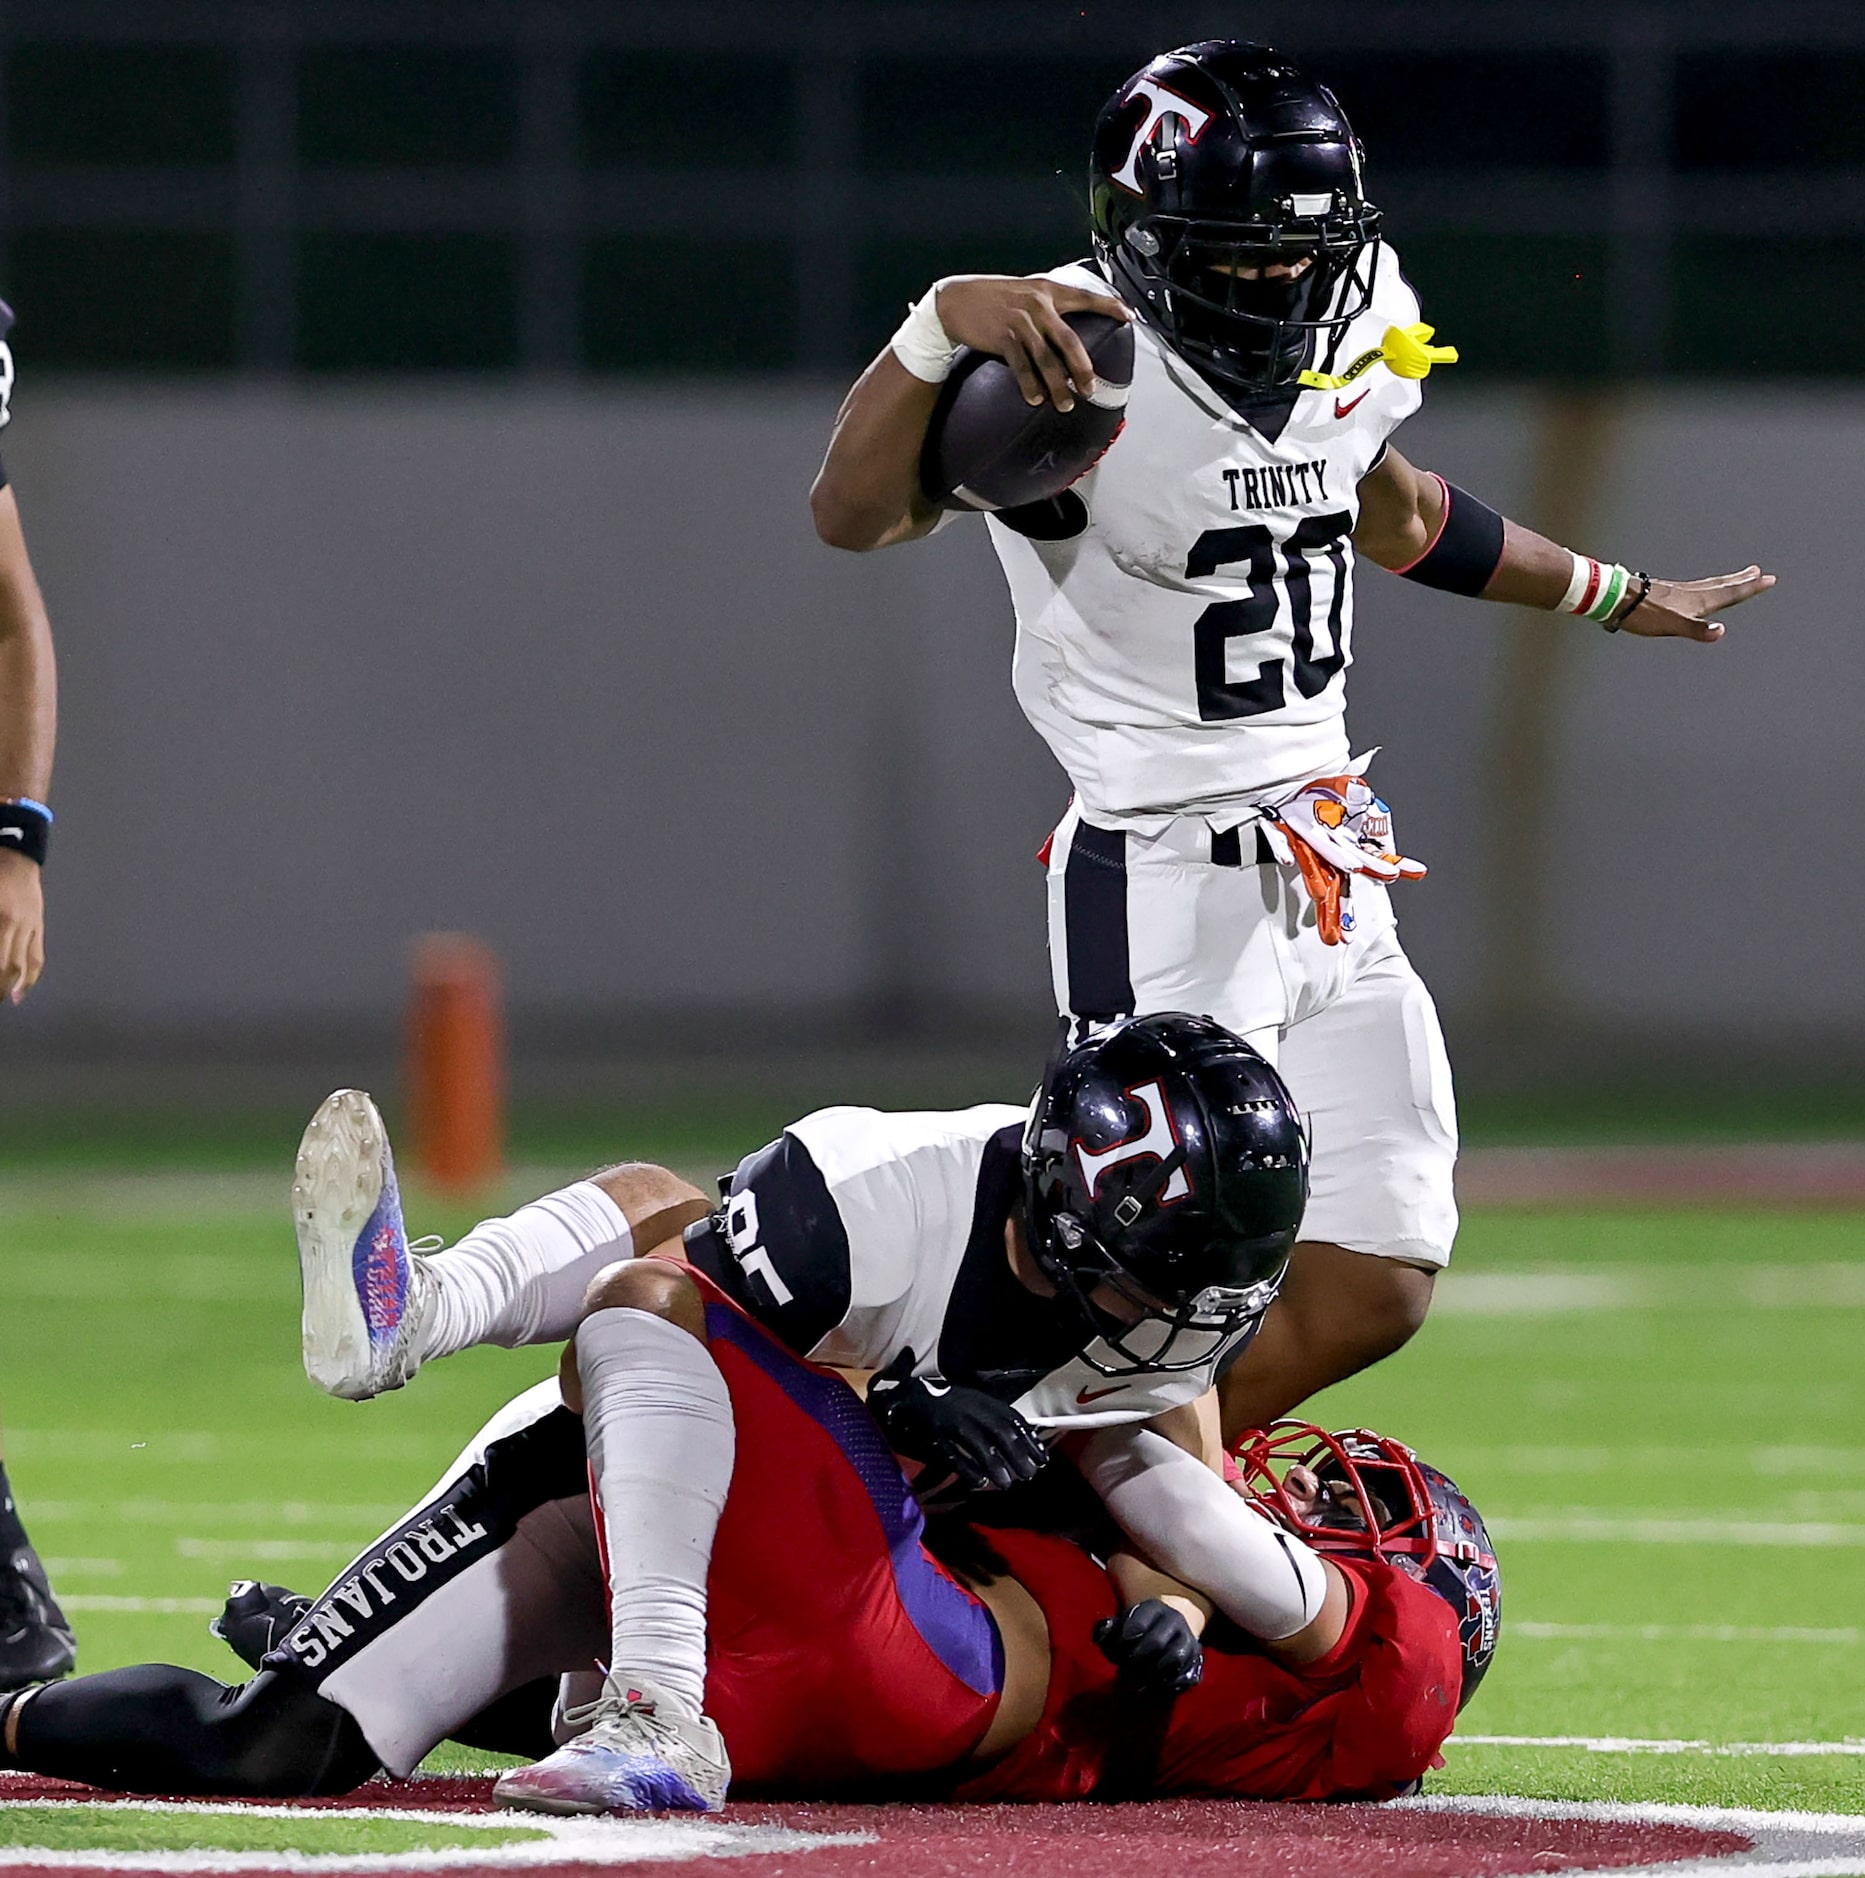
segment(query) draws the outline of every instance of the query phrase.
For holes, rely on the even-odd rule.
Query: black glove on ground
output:
[[[236,1580],[231,1584],[224,1609],[208,1626],[210,1633],[224,1642],[251,1668],[258,1670],[263,1657],[296,1627],[315,1600],[278,1585],[255,1581]]]

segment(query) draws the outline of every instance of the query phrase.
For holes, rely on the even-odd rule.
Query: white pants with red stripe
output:
[[[1174,1010],[1213,1017],[1277,1064],[1312,1132],[1311,1196],[1301,1237],[1431,1267],[1447,1264],[1458,1223],[1452,1180],[1458,1138],[1449,1064],[1432,998],[1401,949],[1387,891],[1373,882],[1353,881],[1351,931],[1340,946],[1323,946],[1296,869],[1276,862],[1253,824],[1215,836],[1205,821],[1184,817],[1150,835],[1085,824],[1073,805],[1055,832],[1048,861],[1049,939],[1057,1006],[1077,1029],[1121,1015]]]

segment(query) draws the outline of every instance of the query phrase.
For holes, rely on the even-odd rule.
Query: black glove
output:
[[[897,1453],[927,1465],[947,1468],[970,1490],[1002,1489],[1032,1478],[1049,1462],[1050,1453],[1033,1428],[1015,1408],[978,1389],[911,1374],[916,1355],[909,1347],[871,1380],[866,1400],[885,1438]]]
[[[232,1582],[224,1610],[208,1626],[210,1633],[225,1642],[251,1668],[258,1669],[263,1659],[302,1619],[315,1600],[273,1584],[244,1580]]]
[[[1120,1617],[1100,1620],[1093,1629],[1094,1642],[1118,1669],[1122,1682],[1148,1695],[1177,1696],[1197,1685],[1202,1677],[1202,1645],[1182,1615],[1158,1599],[1148,1599],[1126,1610]]]

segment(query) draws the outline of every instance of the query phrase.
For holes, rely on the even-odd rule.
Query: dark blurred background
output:
[[[1854,5],[1165,5],[867,4],[847,5],[412,4],[399,0],[12,0],[2,15],[7,280],[29,309],[36,365],[86,371],[766,373],[838,371],[864,360],[901,299],[948,270],[1037,269],[1079,244],[1085,126],[1117,82],[1155,49],[1205,34],[1256,35],[1296,54],[1338,90],[1370,150],[1374,182],[1442,323],[1486,332],[1470,376],[1857,374],[1851,314],[1865,286],[1858,229],[1865,210],[1865,20]]]
[[[1627,644],[1362,578],[1354,724],[1431,879],[1400,903],[1476,1102],[1613,1083],[1612,1117],[1721,1102],[1757,1125],[1811,1108],[1855,1120],[1865,1032],[1847,801],[1861,713],[1852,518],[1865,434],[1865,10],[1851,4],[1061,4],[659,5],[300,0],[9,0],[0,11],[0,292],[18,311],[16,420],[4,441],[66,664],[50,972],[28,1008],[0,1016],[0,1102],[24,1115],[91,1099],[281,1100],[332,1076],[388,1075],[409,937],[434,925],[483,932],[507,958],[521,1094],[592,1100],[742,1057],[860,1059],[863,1090],[898,1070],[910,1093],[1004,1086],[1046,1035],[1040,880],[1030,859],[1066,789],[1008,698],[1009,612],[979,525],[868,563],[817,546],[803,498],[841,389],[936,275],[1049,267],[1084,250],[1082,160],[1096,107],[1151,52],[1204,35],[1270,40],[1334,85],[1369,149],[1369,188],[1441,334],[1462,348],[1401,447],[1583,546],[1679,576],[1763,560],[1785,579],[1715,653]]]

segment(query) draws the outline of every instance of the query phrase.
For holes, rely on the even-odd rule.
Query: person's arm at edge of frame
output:
[[[48,799],[53,761],[57,711],[55,657],[49,618],[30,563],[13,489],[0,487],[0,820],[9,799],[42,804]],[[17,1004],[38,979],[44,964],[44,905],[40,863],[10,846],[0,844],[0,997]]]

